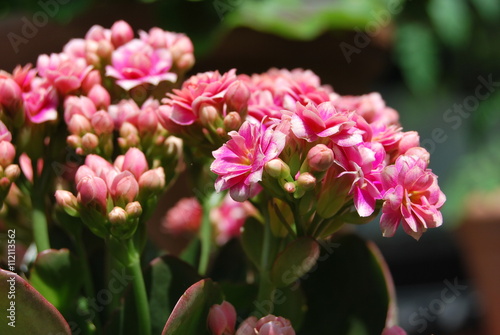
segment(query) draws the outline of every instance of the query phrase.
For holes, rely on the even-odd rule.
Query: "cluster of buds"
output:
[[[250,114],[238,131],[229,132],[230,140],[212,153],[215,158],[210,169],[219,176],[214,184],[217,191],[227,190],[235,201],[244,201],[259,194],[262,190],[298,209],[301,217],[302,230],[316,237],[323,237],[340,223],[361,223],[370,221],[382,206],[384,214],[381,218],[381,226],[384,236],[392,236],[401,223],[408,234],[418,239],[426,229],[441,225],[442,219],[439,210],[446,200],[437,183],[437,178],[428,168],[429,153],[419,146],[419,138],[417,132],[403,132],[398,122],[397,111],[387,107],[378,93],[357,97],[343,97],[333,93],[327,94],[327,89],[318,85],[314,88],[314,81],[309,81],[310,86],[304,85],[304,72],[295,72],[299,78],[293,87],[302,89],[303,94],[286,94],[278,112],[276,108],[258,110],[264,115]],[[262,82],[270,85],[253,86],[252,97],[269,91],[269,87],[279,82],[291,82],[291,73],[275,71],[271,81],[268,74],[264,74]],[[248,110],[252,110],[254,101],[250,99]],[[251,81],[259,83],[258,78],[255,74]],[[297,92],[286,88],[285,92]]]
[[[256,317],[252,316],[243,321],[239,326],[237,330],[235,330],[236,319],[237,317],[236,311],[232,304],[226,301],[224,301],[220,304],[213,305],[210,309],[207,320],[208,327],[212,335],[295,335],[295,331],[292,326],[289,320],[282,317],[272,315],[268,315],[258,319]]]
[[[218,71],[201,73],[193,76],[184,82],[181,89],[175,89],[162,100],[163,105],[159,109],[159,122],[171,133],[182,138],[188,142],[212,150],[222,144],[227,138],[227,133],[239,128],[246,116],[247,104],[250,94],[250,90],[244,82],[237,79],[234,69],[222,75]]]
[[[152,199],[162,192],[165,186],[165,175],[162,167],[150,169],[143,153],[138,148],[131,148],[123,155],[116,158],[113,165],[98,155],[88,155],[84,164],[76,171],[75,180],[77,192],[76,196],[69,191],[59,190],[55,194],[57,202],[67,213],[73,216],[80,216],[86,225],[97,235],[105,238],[111,235],[120,239],[130,238],[134,233],[138,225],[142,212],[151,208],[143,208],[150,205]]]
[[[10,133],[7,128],[1,120],[0,122],[0,205],[2,204],[4,199],[8,193],[13,182],[19,177],[20,173],[20,169],[17,164],[13,164],[16,154],[15,148],[11,142],[12,138]]]
[[[246,219],[251,216],[255,216],[257,212],[249,201],[241,202],[234,201],[230,196],[226,195],[218,206],[210,209],[209,218],[215,230],[215,241],[219,246],[223,245],[233,238],[240,236],[243,225]],[[162,228],[165,233],[174,237],[190,239],[194,237],[198,234],[202,222],[203,208],[196,198],[192,197],[190,198],[184,198],[178,201],[166,214],[162,222]]]

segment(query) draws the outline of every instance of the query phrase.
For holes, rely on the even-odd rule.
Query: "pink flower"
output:
[[[22,104],[22,93],[21,89],[18,84],[12,78],[0,76],[0,109],[6,109],[9,114],[13,115],[21,108]]]
[[[112,55],[112,65],[106,67],[106,75],[115,78],[117,85],[128,91],[134,87],[144,84],[158,85],[160,82],[165,81],[175,82],[177,79],[177,75],[169,71],[172,65],[172,58],[170,52],[166,49],[154,49],[146,43],[138,39],[134,39],[115,50]]]
[[[384,328],[381,335],[407,335],[406,331],[400,327],[398,326],[393,326],[389,328]]]
[[[185,126],[193,124],[200,116],[201,109],[205,106],[212,106],[218,111],[223,111],[223,106],[225,102],[225,95],[229,88],[236,80],[235,70],[233,69],[221,76],[218,71],[201,73],[191,77],[183,83],[181,90],[174,89],[172,94],[168,94],[168,98],[161,100],[166,105],[160,107],[159,116],[163,126],[168,129],[168,122],[171,121],[176,124]]]
[[[305,106],[297,102],[296,110],[292,117],[291,124],[293,133],[299,138],[305,139],[309,142],[315,141],[320,137],[326,137],[331,138],[334,143],[341,146],[352,146],[362,142],[362,131],[355,127],[356,123],[352,119],[352,113],[342,112],[337,111],[331,102],[324,102],[317,106],[310,103]]]
[[[208,327],[213,335],[233,335],[236,321],[236,311],[232,304],[224,300],[220,305],[216,304],[211,307],[208,314],[207,323]]]
[[[235,335],[294,335],[296,334],[289,320],[282,317],[278,317],[273,315],[268,315],[258,320],[253,316],[246,319],[239,327]]]
[[[123,163],[120,170],[124,171],[127,170],[131,172],[137,181],[143,173],[148,170],[148,164],[145,156],[143,152],[136,148],[130,148],[126,153],[124,157]]]
[[[234,201],[230,196],[226,196],[223,200],[219,207],[212,209],[210,213],[210,219],[215,225],[217,230],[216,239],[218,245],[223,245],[232,238],[240,236],[241,228],[248,217],[256,212],[256,211],[249,201],[241,202]]]
[[[108,112],[114,121],[115,129],[119,130],[124,122],[128,122],[136,117],[140,114],[141,110],[134,101],[130,99],[131,100],[121,100],[118,104],[114,105],[109,105]]]
[[[119,20],[114,23],[111,28],[111,40],[115,48],[120,46],[128,42],[133,39],[134,35],[133,31],[129,24],[123,20]]]
[[[374,212],[376,200],[381,198],[380,189],[380,175],[381,171],[384,166],[385,152],[382,146],[377,143],[366,143],[353,147],[342,148],[336,147],[333,148],[335,156],[337,162],[345,171],[339,174],[339,178],[350,176],[353,180],[349,194],[353,195],[354,204],[358,214],[362,217],[368,217]]]
[[[189,198],[182,198],[168,211],[162,224],[163,230],[176,236],[188,235],[186,236],[194,236],[198,231],[201,224],[202,216],[202,208],[198,201],[193,197]]]
[[[365,119],[369,123],[379,122],[386,125],[398,125],[399,115],[394,109],[386,106],[385,102],[382,98],[379,93],[374,92],[369,94],[358,96],[337,96],[332,99],[333,104],[340,110],[354,111]]]
[[[32,69],[32,64],[28,64],[23,67],[19,65],[15,68],[12,75],[12,79],[17,83],[23,92],[28,92],[31,88],[31,83],[34,78],[35,78],[37,70],[36,69]]]
[[[66,123],[69,123],[73,115],[78,114],[82,115],[86,118],[90,120],[96,112],[96,108],[94,104],[91,99],[85,96],[67,96],[64,102],[64,118]]]
[[[439,227],[442,223],[442,215],[439,210],[446,200],[445,196],[438,186],[437,177],[431,170],[427,168],[427,162],[418,156],[410,156],[404,155],[397,158],[395,165],[388,166],[383,170],[382,177],[382,183],[385,190],[383,197],[385,201],[382,208],[382,215],[380,221],[383,236],[392,237],[401,222],[406,233],[418,240],[422,234],[429,228]]]
[[[110,192],[116,204],[122,202],[124,205],[133,201],[134,201],[139,192],[139,186],[137,181],[132,173],[128,171],[123,171],[115,176],[112,183],[110,188]]]
[[[228,135],[232,138],[220,148],[213,152],[215,159],[211,166],[211,170],[218,175],[215,185],[215,189],[219,192],[223,190],[229,189],[231,197],[235,200],[241,202],[256,195],[260,190],[258,182],[262,180],[264,165],[269,161],[278,157],[285,145],[287,135],[277,128],[270,127],[264,131],[264,127],[246,121],[241,127],[238,132],[232,130]]]
[[[57,89],[60,94],[65,95],[80,88],[84,79],[91,70],[93,68],[88,65],[84,59],[78,58],[72,58],[62,52],[61,54],[41,55],[38,57],[37,66],[38,72],[40,76],[45,78]]]
[[[57,120],[58,116],[57,108],[59,99],[58,98],[57,92],[53,86],[49,85],[49,83],[40,78],[34,78],[31,85],[31,90],[23,94],[26,116],[31,123],[37,124],[44,123],[44,122]]]

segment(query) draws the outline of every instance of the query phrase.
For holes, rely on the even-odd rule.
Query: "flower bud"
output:
[[[400,327],[398,326],[393,326],[389,328],[384,328],[381,335],[407,335],[406,331]]]
[[[234,334],[234,330],[236,321],[236,311],[234,307],[228,301],[223,301],[221,305],[215,304],[210,308],[207,320],[208,327],[213,335],[230,335]]]
[[[80,203],[85,206],[96,206],[98,210],[104,213],[107,205],[107,188],[106,184],[104,180],[98,177],[90,176],[86,176],[81,179],[77,185],[78,194],[77,198]]]
[[[71,119],[72,115],[79,114],[84,116],[89,120],[96,111],[95,106],[91,99],[85,96],[79,96],[81,97],[73,96],[68,96],[64,102],[64,118],[67,124],[68,124]]]
[[[0,144],[0,166],[4,167],[4,168],[10,165],[14,160],[16,153],[15,148],[12,144],[12,143],[5,141],[1,141]]]
[[[109,92],[101,85],[97,84],[92,87],[88,93],[88,97],[92,100],[97,109],[107,109],[110,104],[110,100],[111,100]]]
[[[421,147],[414,147],[409,149],[405,152],[405,156],[416,156],[424,160],[428,165],[430,160],[430,155],[429,153],[425,148]]]
[[[294,335],[296,334],[294,330],[291,325],[290,321],[282,317],[277,317],[273,315],[268,315],[258,320],[254,317],[249,317],[241,324],[236,333],[236,335]]]
[[[73,216],[77,216],[78,214],[78,203],[77,199],[71,192],[63,190],[56,190],[55,195],[56,203],[66,211],[69,215]]]
[[[113,225],[123,225],[127,223],[128,214],[127,213],[124,208],[118,207],[114,207],[108,214],[108,218],[112,226]]]
[[[94,152],[97,147],[99,146],[99,138],[94,134],[90,133],[86,133],[82,138],[81,142],[81,146],[84,151],[84,152],[89,153]]]
[[[312,174],[305,172],[306,173],[301,173],[296,182],[297,186],[298,187],[305,190],[309,190],[313,189],[316,184],[316,179]]]
[[[103,110],[97,112],[92,116],[91,121],[92,126],[94,130],[97,135],[110,134],[113,132],[114,127],[114,123],[110,115],[105,111],[101,111]]]
[[[139,191],[139,187],[137,182],[132,173],[128,171],[120,172],[114,179],[110,191],[111,194],[115,203],[119,205],[122,204],[124,205],[130,202],[134,201]]]
[[[69,132],[73,134],[82,136],[87,133],[92,132],[92,127],[90,121],[84,116],[80,114],[76,114],[72,115],[70,120],[68,124],[67,125]]]
[[[2,141],[6,141],[11,142],[12,138],[12,135],[3,122],[0,119],[0,142]]]
[[[76,154],[82,154],[83,156],[83,150],[81,150],[81,137],[78,135],[69,135],[66,140],[67,143],[70,147],[80,149],[81,153],[76,152],[78,153]]]
[[[6,177],[12,182],[14,181],[20,176],[21,172],[20,167],[16,164],[11,164],[5,168],[4,173],[5,177]]]
[[[204,126],[213,125],[214,123],[217,119],[219,115],[218,111],[217,110],[214,106],[205,104],[203,105],[202,105],[199,111],[199,117],[200,121]]]
[[[238,130],[242,124],[242,120],[240,114],[237,114],[239,113],[233,111],[233,112],[228,113],[223,122],[224,122],[224,127],[226,131]]]
[[[105,59],[109,59],[114,50],[113,45],[109,42],[105,40],[102,40],[98,42],[97,47],[97,51],[96,53],[100,58]]]
[[[142,207],[138,201],[133,201],[135,202],[131,202],[126,205],[125,210],[126,211],[129,218],[139,218],[142,214]]]
[[[114,23],[111,28],[111,41],[113,44],[115,48],[117,48],[133,39],[134,35],[133,31],[130,25],[126,22],[122,20],[119,20]]]
[[[327,170],[333,164],[334,160],[334,155],[332,150],[323,144],[319,144],[312,147],[309,151],[307,155],[307,160],[310,168],[312,172],[322,172]]]
[[[154,110],[150,109],[148,109],[148,110],[138,115],[137,126],[140,133],[155,133],[158,127],[158,118]]]
[[[131,172],[135,177],[138,181],[140,177],[148,168],[148,163],[145,156],[143,152],[137,148],[130,148],[126,153],[123,161],[122,170],[127,170]]]
[[[146,171],[140,177],[138,182],[141,193],[143,192],[150,193],[160,193],[165,186],[165,175],[164,171],[162,167],[158,167],[158,168]]]
[[[290,176],[290,170],[289,166],[280,159],[276,158],[277,159],[273,159],[266,163],[265,168],[265,170],[271,177],[279,179],[284,179],[289,176]]]
[[[101,85],[102,81],[102,79],[99,71],[97,70],[91,70],[84,79],[82,83],[82,89],[86,92],[90,92],[91,89],[96,85]]]
[[[250,95],[250,90],[244,82],[237,80],[231,84],[225,94],[225,98],[227,105],[229,111],[235,111],[239,113],[245,112],[247,108]]]
[[[284,190],[289,193],[294,193],[296,190],[296,186],[294,182],[288,182],[283,185]]]

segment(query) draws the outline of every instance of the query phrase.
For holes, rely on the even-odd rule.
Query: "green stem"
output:
[[[151,323],[148,299],[140,262],[140,256],[137,252],[132,239],[127,240],[128,253],[130,261],[127,265],[127,269],[133,277],[133,281],[132,282],[137,312],[139,331],[141,335],[151,335]]]
[[[268,308],[264,312],[268,314],[272,313],[274,306],[274,302],[273,295],[274,287],[270,280],[270,257],[272,238],[272,233],[268,213],[265,213],[265,226],[263,246],[261,257],[260,266],[261,271],[260,276],[258,295],[257,297],[258,301],[263,308]]]
[[[198,270],[200,275],[205,275],[207,272],[211,254],[213,246],[212,225],[210,218],[210,213],[211,209],[217,207],[222,199],[222,194],[214,192],[203,200],[203,213],[200,233],[201,251],[200,260]]]
[[[47,220],[45,214],[43,203],[43,196],[37,196],[37,194],[33,194],[32,199],[32,219],[34,239],[37,249],[38,253],[39,253],[45,250],[50,249],[50,244],[48,230]]]
[[[77,234],[75,241],[75,245],[76,251],[81,261],[83,274],[83,282],[85,295],[90,298],[95,296],[95,291],[93,282],[91,274],[91,268],[90,268],[86,252],[81,236],[81,234]],[[100,333],[101,329],[100,319],[98,315],[96,315],[93,321],[98,333]]]

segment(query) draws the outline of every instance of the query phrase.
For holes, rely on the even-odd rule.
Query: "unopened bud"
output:
[[[408,150],[412,148],[419,147],[420,145],[420,139],[418,133],[415,131],[410,131],[408,132],[404,132],[402,137],[399,142],[398,147],[398,152],[401,156],[401,154],[405,154]]]
[[[133,201],[135,202],[131,202],[126,205],[125,210],[130,218],[139,218],[142,214],[142,207],[138,201]]]
[[[225,97],[229,112],[230,111],[235,111],[239,113],[246,111],[248,105],[248,101],[250,96],[250,90],[244,82],[238,80],[230,85],[225,95]]]
[[[77,216],[78,214],[78,203],[77,199],[71,192],[63,190],[56,190],[55,195],[56,203],[70,215],[73,216]]]
[[[84,151],[84,152],[91,153],[89,152],[94,152],[95,150],[99,145],[99,138],[94,134],[90,133],[86,133],[82,138],[81,142],[81,146]]]
[[[91,123],[93,127],[96,134],[98,135],[107,134],[111,134],[114,128],[114,125],[113,120],[109,114],[105,111],[101,111],[103,110],[97,112],[93,115],[91,119]]]
[[[88,94],[88,96],[93,102],[97,109],[107,109],[107,108],[110,104],[110,100],[111,100],[109,92],[101,85],[99,84],[95,84],[90,90]]]
[[[143,192],[154,193],[158,193],[162,191],[165,186],[165,175],[164,171],[162,167],[158,167],[158,168],[146,171],[140,176],[139,181],[139,186],[141,193]]]
[[[227,115],[224,119],[224,126],[226,131],[238,130],[242,123],[241,115],[236,112],[231,112],[227,114]]]
[[[139,191],[139,187],[137,182],[132,173],[128,171],[124,171],[117,175],[114,179],[110,189],[113,200],[118,204],[126,204],[130,202],[134,201]]]
[[[86,92],[90,92],[90,90],[96,85],[100,85],[102,81],[102,79],[100,73],[98,70],[93,70],[89,72],[85,78],[82,83],[82,89]]]
[[[73,134],[82,136],[83,135],[92,131],[92,127],[90,121],[84,116],[80,114],[75,114],[73,115],[72,115],[70,120],[67,126],[70,133]]]
[[[66,140],[67,143],[70,147],[75,148],[79,148],[81,145],[81,137],[77,135],[69,135]]]
[[[140,133],[155,133],[158,127],[158,118],[154,110],[150,109],[145,112],[139,114],[137,122],[138,129]]]
[[[207,321],[208,328],[210,329],[212,335],[219,335],[234,334],[234,330],[236,321],[236,311],[232,304],[224,300],[219,306],[218,304],[211,306],[208,316]]]
[[[296,186],[294,182],[288,182],[283,185],[284,190],[289,193],[294,193],[296,189]]]
[[[208,105],[203,105],[200,109],[199,116],[200,114],[199,118],[201,123],[206,126],[214,124],[214,123],[217,119],[219,115],[219,114],[217,110],[214,106]]]
[[[119,207],[114,207],[108,214],[108,218],[111,224],[114,225],[121,225],[126,224],[128,216],[127,212],[123,208]]]
[[[265,170],[271,177],[279,179],[284,179],[288,176],[290,175],[290,170],[289,166],[280,159],[276,158],[277,159],[273,159],[266,163],[265,168]]]
[[[313,172],[321,172],[325,171],[333,165],[334,159],[334,155],[332,150],[323,144],[319,144],[312,147],[309,151],[307,155],[307,159],[309,166]]]
[[[305,172],[306,173],[301,173],[296,182],[298,187],[303,188],[301,189],[308,190],[313,189],[316,184],[316,179],[312,174]]]
[[[117,48],[133,39],[134,35],[133,31],[130,25],[126,22],[122,20],[119,20],[114,23],[111,28],[111,40],[115,48]]]
[[[13,161],[15,157],[16,152],[15,151],[15,147],[10,142],[6,141],[1,141],[0,144],[0,166],[4,167],[4,168],[11,164],[12,164]]]
[[[4,173],[5,177],[7,177],[10,181],[14,181],[19,177],[21,172],[20,167],[16,164],[11,164],[5,168]]]

